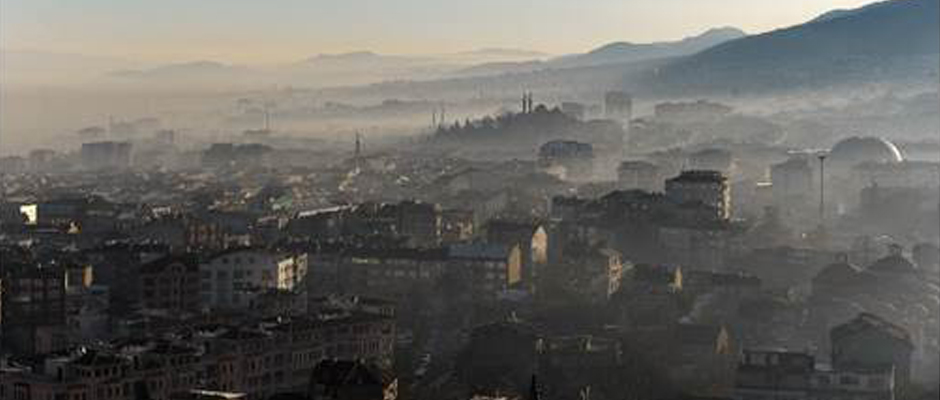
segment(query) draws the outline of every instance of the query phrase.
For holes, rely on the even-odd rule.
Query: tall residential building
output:
[[[66,293],[65,276],[63,268],[53,265],[17,265],[10,268],[5,266],[2,293],[3,346],[6,350],[21,354],[31,354],[58,350],[65,346],[64,336],[66,320]]]
[[[630,135],[630,121],[632,120],[633,108],[633,102],[632,97],[629,93],[622,91],[610,91],[605,93],[604,108],[606,118],[620,122],[624,131],[624,135],[622,139],[622,156],[625,157],[629,152],[628,148]]]
[[[784,162],[772,165],[770,171],[772,185],[772,191],[774,200],[778,207],[792,203],[797,199],[799,204],[805,205],[807,200],[812,200],[815,192],[814,179],[814,169],[807,158],[803,157],[793,157]]]
[[[682,172],[679,176],[666,180],[666,197],[681,205],[698,203],[713,209],[717,219],[728,219],[731,215],[731,201],[730,188],[727,178],[717,171],[705,170],[688,170]]]

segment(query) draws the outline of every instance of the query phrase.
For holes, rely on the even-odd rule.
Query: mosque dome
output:
[[[834,163],[852,166],[862,163],[868,162],[887,163],[897,163],[903,161],[903,157],[897,146],[885,139],[877,137],[861,137],[855,136],[841,140],[833,146],[829,154],[828,159]]]

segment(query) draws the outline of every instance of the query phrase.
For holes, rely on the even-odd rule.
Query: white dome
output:
[[[897,163],[903,161],[903,156],[897,147],[892,143],[886,139],[875,137],[859,137],[855,136],[840,141],[833,146],[828,157],[834,163],[852,166],[862,163],[868,162],[885,163]]]

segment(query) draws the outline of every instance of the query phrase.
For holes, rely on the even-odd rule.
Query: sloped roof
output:
[[[820,271],[813,279],[813,283],[821,283],[835,285],[841,285],[852,284],[859,278],[859,274],[862,272],[860,268],[844,260],[830,264]]]
[[[317,365],[313,371],[311,379],[313,383],[332,387],[374,385],[385,385],[391,382],[394,378],[390,372],[374,365],[368,365],[360,361],[340,360],[323,360]]]
[[[878,260],[870,266],[867,269],[875,272],[894,273],[916,273],[917,269],[914,264],[901,255],[897,254],[892,254]]]
[[[850,321],[841,325],[837,326],[830,331],[830,337],[833,342],[849,338],[865,331],[874,330],[880,331],[899,341],[907,344],[908,346],[913,347],[913,342],[909,333],[904,329],[882,318],[870,313],[861,313],[857,317]]]
[[[178,263],[184,265],[187,271],[192,272],[198,272],[198,258],[194,255],[168,255],[146,263],[141,266],[140,271],[142,273],[159,273],[163,271],[171,265]]]

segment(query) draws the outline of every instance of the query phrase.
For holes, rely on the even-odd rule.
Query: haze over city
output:
[[[257,64],[291,62],[320,53],[341,53],[367,50],[385,54],[443,54],[487,48],[523,49],[558,55],[583,51],[612,41],[651,42],[682,39],[713,27],[734,26],[750,33],[763,32],[796,24],[833,9],[852,8],[865,4],[866,0],[798,0],[782,2],[735,0],[668,0],[659,2],[598,0],[585,4],[567,1],[489,0],[466,2],[422,0],[384,1],[279,1],[275,3],[216,0],[193,2],[176,0],[156,2],[142,1],[93,0],[80,2],[3,0],[0,21],[0,46],[4,49],[116,57],[149,62],[184,62],[202,58],[228,63]]]
[[[0,0],[0,400],[937,400],[940,390],[940,0],[711,0],[247,1]]]

